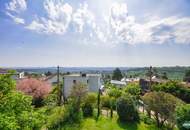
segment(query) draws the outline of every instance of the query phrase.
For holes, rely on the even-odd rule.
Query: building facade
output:
[[[74,84],[79,83],[79,82],[87,85],[89,93],[90,92],[98,92],[98,91],[101,87],[102,83],[101,85],[101,75],[99,74],[72,74],[68,75],[65,75],[64,78],[64,84],[63,89],[64,97],[67,98],[70,94],[71,91]]]

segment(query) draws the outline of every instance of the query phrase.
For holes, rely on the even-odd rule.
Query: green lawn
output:
[[[152,125],[152,126],[144,124],[143,122],[137,124],[135,123],[127,123],[123,124],[118,122],[117,119],[117,118],[110,119],[106,117],[100,117],[98,121],[94,120],[96,119],[90,118],[89,118],[82,120],[81,124],[66,125],[61,129],[64,130],[159,130],[159,129]]]

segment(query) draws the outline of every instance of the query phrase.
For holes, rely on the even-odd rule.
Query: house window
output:
[[[87,80],[87,85],[89,82],[89,80]]]
[[[73,83],[76,84],[76,80],[73,80]]]

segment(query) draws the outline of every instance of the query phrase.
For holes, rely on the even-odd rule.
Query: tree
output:
[[[163,72],[161,78],[167,80],[168,78],[167,73],[165,72]]]
[[[17,86],[16,85],[17,90],[18,90],[24,93],[33,97],[33,104],[37,107],[42,106],[43,102],[43,100],[49,93],[51,89],[51,88],[50,84],[44,81],[39,80],[32,78],[27,78],[29,79],[25,79],[18,81]]]
[[[122,75],[121,70],[118,68],[116,68],[113,72],[113,74],[112,79],[115,80],[121,80],[123,76]]]
[[[190,103],[190,88],[189,88],[183,84],[180,83],[175,81],[169,81],[167,82],[156,84],[152,87],[152,90],[157,91],[161,91],[172,94],[173,95],[179,98],[185,102],[188,103]]]
[[[133,101],[133,97],[132,99],[131,95],[127,94],[129,95],[125,95],[119,98],[117,101],[116,105],[117,109],[117,113],[119,117],[119,120],[123,122],[130,121],[130,122],[134,121],[138,121],[139,119],[138,111],[137,110],[134,102]]]
[[[162,127],[166,121],[172,127],[174,127],[175,123],[175,117],[174,112],[175,114],[175,108],[179,105],[183,103],[182,101],[170,94],[162,92],[149,92],[151,93],[146,93],[142,98],[145,105],[145,110],[146,108],[149,112],[150,110],[154,112],[154,117],[156,121],[158,127]]]
[[[176,112],[176,117],[178,128],[181,130],[186,130],[190,129],[190,104],[185,104],[187,105],[184,105],[177,107]],[[189,126],[187,129],[184,124],[187,123],[189,124]]]
[[[31,106],[32,100],[31,96],[24,95],[23,93],[16,91],[16,88],[14,82],[11,78],[12,75],[10,74],[7,75],[0,75],[0,100],[0,129],[5,130],[12,130],[25,129],[29,129],[40,128],[44,122],[43,123],[44,120],[39,117],[42,117],[37,114],[33,109],[32,104]]]
[[[72,99],[73,103],[74,104],[76,108],[76,112],[79,112],[80,111],[80,107],[83,99],[84,99],[86,95],[88,90],[87,89],[87,85],[79,82],[79,83],[74,84],[74,85],[71,91],[71,95],[70,95]]]
[[[110,97],[119,98],[121,96],[122,92],[120,89],[116,88],[111,88],[108,90],[108,94]]]
[[[53,74],[49,71],[44,74],[47,76],[51,76]]]
[[[189,82],[190,82],[190,70],[188,70],[185,72],[184,81]]]
[[[141,90],[140,86],[136,83],[130,83],[126,86],[125,91],[126,92],[130,94],[136,98],[134,99],[138,100],[140,97]]]

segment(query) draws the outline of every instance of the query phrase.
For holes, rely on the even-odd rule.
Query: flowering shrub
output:
[[[51,85],[48,83],[47,82],[32,78],[27,78],[29,79],[25,79],[18,81],[17,86],[16,85],[17,90],[18,90],[24,93],[33,97],[33,101],[36,106],[38,106],[38,104],[42,104],[41,103],[44,98],[44,97],[48,95],[51,89]]]

